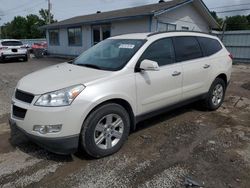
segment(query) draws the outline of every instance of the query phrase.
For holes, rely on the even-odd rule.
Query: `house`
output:
[[[178,30],[189,30],[205,32],[209,32],[213,29],[219,28],[219,26],[210,13],[208,9],[202,0],[175,0],[166,2],[160,0],[159,3],[136,7],[117,10],[106,12],[101,12],[99,11],[94,14],[79,16],[41,27],[46,30],[46,36],[48,43],[48,52],[52,54],[77,56],[92,46],[101,41],[112,36],[129,33],[165,31]]]

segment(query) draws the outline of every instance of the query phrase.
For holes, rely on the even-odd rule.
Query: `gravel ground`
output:
[[[60,59],[53,59],[45,58],[40,60],[32,59],[27,63],[13,62],[0,65],[0,187],[100,187],[155,187],[178,188],[184,187],[185,180],[193,180],[204,187],[215,188],[250,188],[250,182],[250,65],[234,65],[233,70],[232,80],[228,89],[224,104],[221,108],[214,112],[205,111],[196,104],[189,105],[165,114],[161,115],[140,123],[136,131],[131,134],[123,148],[116,154],[102,159],[91,160],[79,153],[69,156],[63,156],[52,154],[28,141],[22,134],[11,137],[8,122],[11,95],[18,80],[25,75],[33,71],[64,61]]]

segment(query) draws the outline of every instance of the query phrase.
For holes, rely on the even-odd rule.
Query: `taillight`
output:
[[[8,49],[8,47],[0,47],[0,50],[4,50]]]
[[[26,46],[21,46],[21,48],[26,49]]]
[[[230,52],[229,56],[233,61],[233,56]]]

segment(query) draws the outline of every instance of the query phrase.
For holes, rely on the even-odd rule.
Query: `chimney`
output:
[[[164,3],[165,1],[164,0],[160,0],[159,3]]]

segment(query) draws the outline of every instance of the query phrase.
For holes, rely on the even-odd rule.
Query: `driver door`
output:
[[[181,64],[175,63],[175,55],[172,40],[171,38],[165,38],[154,42],[146,49],[139,61],[140,62],[146,59],[151,60],[157,62],[160,68],[159,71],[142,71],[136,73],[137,97],[137,102],[138,116],[173,104],[177,103],[181,100],[182,94],[182,68]]]

